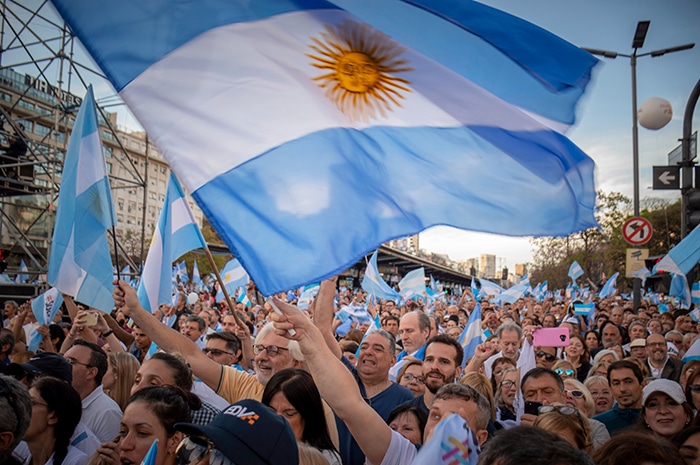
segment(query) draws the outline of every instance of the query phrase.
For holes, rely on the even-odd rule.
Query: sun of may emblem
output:
[[[400,100],[405,98],[403,94],[411,91],[407,80],[396,75],[413,70],[407,66],[407,61],[399,56],[406,50],[386,35],[364,24],[346,19],[343,23],[333,26],[326,26],[326,32],[321,32],[321,38],[312,37],[313,44],[309,46],[315,51],[306,55],[313,59],[312,65],[325,73],[313,78],[340,110],[353,121],[367,121],[381,117],[386,118],[388,111],[393,111],[394,106],[401,107]]]

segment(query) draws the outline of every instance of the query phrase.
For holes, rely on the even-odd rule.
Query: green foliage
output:
[[[597,196],[596,215],[600,228],[593,228],[563,237],[543,237],[531,239],[534,261],[530,275],[533,283],[537,283],[547,280],[550,289],[564,288],[569,283],[568,270],[571,263],[575,260],[582,266],[585,272],[583,279],[601,286],[606,278],[618,271],[624,277],[626,265],[626,251],[630,246],[623,240],[621,228],[624,221],[632,216],[633,211],[630,199],[619,193],[606,193],[599,191]],[[651,241],[644,247],[649,249],[650,256],[665,254],[674,245],[680,241],[680,226],[681,212],[680,199],[672,203],[665,200],[649,198],[642,201],[640,215],[651,221],[654,232]],[[618,280],[618,288],[623,289],[631,287],[631,280]]]

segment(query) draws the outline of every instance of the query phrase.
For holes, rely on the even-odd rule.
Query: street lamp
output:
[[[637,50],[643,46],[649,27],[651,21],[639,21],[635,33],[632,44],[633,51],[632,54],[625,54],[611,51],[583,48],[590,53],[607,58],[614,59],[620,56],[630,59],[632,82],[632,106],[633,126],[632,130],[633,146],[633,199],[634,215],[638,217],[640,212],[639,185],[639,165],[638,142],[637,100],[636,77],[636,64],[637,58],[646,56],[657,57],[662,56],[666,54],[690,49],[694,47],[694,43],[638,54]],[[634,307],[635,311],[639,308],[641,301],[641,280],[638,278],[633,278],[633,293]]]

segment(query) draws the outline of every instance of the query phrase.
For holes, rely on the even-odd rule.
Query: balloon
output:
[[[657,130],[662,128],[672,119],[672,108],[670,103],[664,99],[656,97],[652,97],[644,102],[638,109],[638,118],[639,124],[645,128],[652,130]]]
[[[187,303],[190,305],[193,305],[197,302],[199,298],[197,293],[193,292],[192,292],[188,295],[187,299]]]

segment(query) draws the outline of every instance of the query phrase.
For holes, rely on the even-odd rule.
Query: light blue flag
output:
[[[184,283],[189,282],[189,276],[187,268],[186,263],[185,261],[182,261],[177,264],[177,269],[176,274],[178,279],[180,283]]]
[[[691,303],[691,295],[686,276],[683,274],[672,274],[672,279],[670,288],[668,296],[678,297],[679,303],[680,308],[689,308]]]
[[[601,290],[598,297],[602,299],[608,297],[613,296],[616,290],[616,281],[619,275],[619,272],[616,272],[609,278]]]
[[[430,289],[434,295],[435,294],[439,292],[439,291],[437,283],[434,279],[432,273],[430,276]]]
[[[320,288],[320,283],[316,283],[309,286],[306,286],[301,293],[297,302],[298,308],[302,310],[308,310],[310,304],[317,294]]]
[[[685,363],[692,360],[700,360],[700,338],[697,338],[688,350],[684,356],[682,360]]]
[[[525,295],[525,294],[530,288],[529,283],[522,283],[522,282],[505,290],[496,296],[496,299],[502,302],[506,302],[512,304]]]
[[[137,293],[141,304],[145,309],[151,312],[158,308],[158,305],[171,302],[173,288],[177,286],[175,275],[172,265],[177,259],[189,251],[201,248],[206,248],[206,243],[200,229],[195,220],[182,188],[176,177],[171,171],[163,206],[153,236],[143,269]]]
[[[156,460],[158,452],[158,439],[155,439],[149,449],[147,453],[142,460],[141,465],[156,465]]]
[[[407,273],[398,283],[402,300],[403,302],[411,299],[418,298],[425,300],[425,275],[424,268],[420,267]]]
[[[238,288],[241,287],[246,288],[249,281],[249,277],[245,270],[238,260],[239,259],[234,258],[227,263],[221,273],[221,276],[229,296],[234,296]],[[219,289],[215,298],[217,302],[223,301],[225,298],[223,291]]]
[[[108,312],[115,306],[112,296],[113,286],[112,263],[106,233],[116,225],[109,182],[102,149],[101,132],[98,123],[92,88],[90,86],[81,106],[72,131],[65,157],[53,236],[49,259],[48,282],[62,292],[91,307]]]
[[[427,443],[422,446],[411,465],[477,465],[480,449],[476,437],[464,418],[454,412],[438,424],[432,437]]]
[[[378,251],[375,251],[368,262],[361,285],[362,289],[368,293],[382,300],[392,300],[398,302],[401,298],[400,294],[390,287],[381,277],[377,268],[377,255]]]
[[[594,306],[595,307],[593,303],[575,303],[574,306],[574,314],[578,316],[584,316],[588,317],[590,313],[594,310]]]
[[[641,283],[644,287],[647,277],[651,275],[651,273],[648,268],[644,267],[642,267],[632,275],[634,275],[634,277],[641,279],[642,283]]]
[[[367,311],[367,314],[371,322],[368,327],[364,334],[356,351],[355,356],[359,359],[361,348],[362,348],[362,344],[369,335],[377,330],[381,329],[380,321],[379,323],[378,319],[379,315],[377,315],[373,320]],[[366,317],[362,317],[362,321],[366,321]]]
[[[694,228],[684,239],[670,250],[668,254],[663,257],[653,268],[653,273],[658,273],[664,271],[676,274],[681,274],[686,275],[700,260],[700,228]]]
[[[23,259],[20,261],[19,271],[15,278],[15,283],[20,284],[24,284],[28,282],[29,278],[28,272],[28,268],[26,264]]]
[[[583,269],[577,261],[574,261],[570,266],[568,273],[568,275],[572,280],[575,285],[577,279],[584,274],[584,270]]]
[[[476,277],[472,277],[470,284],[470,290],[474,299],[478,301],[479,291],[477,284],[477,280]]]
[[[51,324],[56,313],[64,301],[61,293],[57,288],[53,287],[33,299],[31,305],[33,314],[34,314],[39,325],[47,324]]]
[[[203,285],[198,267],[197,261],[195,260],[194,259],[193,271],[193,275],[192,279],[193,283],[199,289],[201,289]]]
[[[241,288],[240,287],[241,291],[238,297],[237,302],[242,303],[247,307],[249,307],[252,305],[251,302],[248,297],[247,294],[243,288]]]
[[[481,324],[482,324],[480,305],[478,301],[470,316],[467,324],[459,338],[459,341],[464,350],[464,357],[461,365],[464,367],[469,359],[473,357],[477,346],[482,343],[483,339]]]
[[[491,281],[481,278],[479,280],[481,287],[479,294],[479,298],[483,298],[489,295],[496,296],[500,294],[505,290],[501,286]]]
[[[121,271],[121,276],[127,276],[131,274],[130,266],[128,264],[124,266]],[[124,279],[126,279],[125,277]]]
[[[595,226],[594,162],[562,134],[575,119],[575,109],[597,61],[594,57],[537,26],[478,3],[459,0],[405,2],[397,0],[358,2],[353,0],[252,2],[241,0],[180,1],[174,9],[171,2],[134,0],[96,2],[89,0],[54,0],[54,4],[128,105],[152,135],[167,160],[265,296],[335,275],[381,244],[439,224],[503,234],[562,235]],[[357,56],[370,65],[371,81],[354,75],[346,79],[336,73],[337,64]],[[201,119],[202,102],[207,102],[207,119]]]
[[[691,293],[691,303],[695,304],[696,306],[700,305],[700,282],[694,282],[692,286]]]

